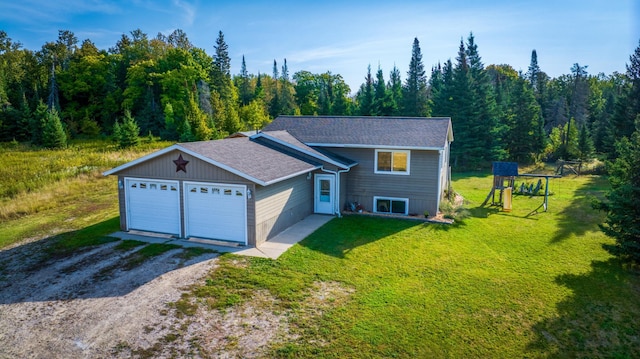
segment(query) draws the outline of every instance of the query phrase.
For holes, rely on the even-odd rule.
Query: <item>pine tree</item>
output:
[[[126,148],[138,145],[140,143],[139,132],[140,134],[140,129],[134,118],[131,115],[130,110],[125,110],[124,118],[122,123],[117,131],[114,126],[114,134],[118,133],[117,134],[118,138],[118,145],[122,148]]]
[[[191,94],[189,99],[185,122],[189,124],[195,140],[197,141],[210,140],[213,136],[213,132],[211,128],[209,128],[206,114],[201,111],[195,99],[195,95]]]
[[[289,76],[289,72],[286,58],[285,57],[284,62],[280,76],[279,97],[279,106],[280,114],[287,115],[294,115],[296,112],[296,107],[294,95],[295,92]]]
[[[595,208],[606,212],[607,216],[604,223],[600,227],[603,232],[616,240],[616,245],[607,248],[615,255],[640,263],[640,221],[637,220],[640,216],[640,131],[636,130],[629,138],[623,137],[616,145],[617,152],[615,161],[607,163],[607,167],[611,189],[607,195],[606,200],[594,203]],[[640,122],[636,122],[638,126],[640,128]]]
[[[497,119],[497,108],[494,94],[490,79],[485,69],[478,51],[473,33],[470,33],[467,42],[466,52],[469,65],[470,86],[474,112],[470,122],[473,139],[478,142],[480,148],[484,148],[480,160],[486,162],[503,159],[506,155],[502,139],[504,135],[504,127],[498,126]]]
[[[362,116],[370,116],[375,115],[373,107],[374,97],[374,81],[371,72],[371,66],[369,65],[367,70],[367,74],[365,78],[365,83],[361,85],[361,87],[357,95],[358,102],[359,108],[359,114]]]
[[[538,66],[537,53],[535,49],[532,51],[530,64],[527,72],[526,77],[534,91],[539,91],[538,85],[539,77],[541,71],[539,65]]]
[[[616,102],[614,114],[612,120],[613,134],[614,138],[630,137],[635,129],[635,122],[640,114],[640,40],[639,44],[630,58],[630,63],[626,65],[626,76],[630,85],[624,88],[623,92],[618,98]]]
[[[250,81],[248,72],[246,66],[245,58],[243,54],[242,58],[241,69],[240,74],[237,80],[238,84],[237,85],[239,92],[240,102],[242,106],[246,105],[252,100],[253,96],[250,86]]]
[[[67,143],[67,137],[62,124],[56,109],[51,109],[47,112],[46,121],[42,130],[42,145],[46,148],[62,148],[66,147]]]
[[[579,132],[577,148],[578,152],[578,158],[583,161],[588,159],[592,156],[594,149],[593,143],[587,124],[582,124],[580,127]]]
[[[31,118],[30,124],[31,142],[36,145],[42,145],[43,141],[42,136],[45,124],[47,120],[47,114],[49,110],[42,100],[40,100],[37,107],[35,112]]]
[[[269,104],[269,113],[272,118],[276,118],[278,116],[282,114],[281,107],[280,109],[279,83],[278,78],[279,80],[279,73],[277,63],[274,58],[273,67],[273,78],[274,82],[272,88],[272,95],[271,100]]]
[[[388,86],[389,90],[391,94],[392,100],[395,105],[392,115],[399,115],[402,111],[403,100],[402,87],[401,75],[399,70],[395,64],[390,74],[390,78]]]
[[[426,117],[430,116],[430,109],[428,104],[427,83],[421,52],[418,39],[414,38],[412,50],[412,54],[407,75],[407,79],[404,87],[403,96],[404,100],[403,115],[408,116]]]

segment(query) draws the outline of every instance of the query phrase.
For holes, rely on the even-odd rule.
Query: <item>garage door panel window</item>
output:
[[[376,213],[398,214],[407,215],[408,213],[408,199],[406,198],[375,197],[374,198],[374,204],[373,208]]]

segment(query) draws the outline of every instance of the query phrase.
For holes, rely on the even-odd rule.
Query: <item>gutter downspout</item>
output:
[[[339,201],[340,199],[340,175],[341,173],[345,173],[350,171],[350,167],[345,170],[339,170],[335,171],[329,170],[324,168],[324,166],[321,166],[320,170],[324,172],[330,173],[334,175],[336,179],[336,185],[334,205],[334,214],[339,218],[341,218],[340,205]]]

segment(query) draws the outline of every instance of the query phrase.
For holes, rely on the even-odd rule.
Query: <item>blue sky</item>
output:
[[[112,47],[123,34],[139,28],[153,38],[158,32],[168,34],[178,28],[184,30],[193,44],[211,54],[219,29],[224,33],[232,61],[232,73],[238,74],[243,54],[250,73],[271,73],[274,58],[280,67],[286,57],[291,74],[302,69],[317,73],[329,71],[343,76],[354,93],[363,81],[369,64],[374,73],[380,65],[387,79],[395,63],[405,78],[414,37],[419,39],[426,69],[450,58],[455,61],[460,40],[473,32],[484,64],[509,64],[517,70],[526,71],[530,61],[531,51],[536,48],[541,69],[553,77],[568,73],[572,64],[588,65],[587,71],[591,74],[621,72],[640,40],[640,0],[527,1],[487,0],[457,2],[441,1],[347,1],[261,1],[135,0],[131,1],[103,0],[66,0],[62,2],[47,0],[21,0],[0,2],[0,29],[5,30],[12,39],[20,42],[27,48],[37,51],[46,41],[56,41],[58,29],[72,30],[80,41],[89,38],[101,49]]]

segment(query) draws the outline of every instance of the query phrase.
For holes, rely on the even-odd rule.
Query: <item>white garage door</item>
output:
[[[185,183],[185,214],[186,236],[232,241],[246,244],[246,186],[240,185],[201,183]]]
[[[177,181],[170,181],[139,179],[127,178],[125,181],[125,193],[127,209],[127,221],[128,229],[156,232],[180,235],[180,212],[179,208],[180,202],[179,185]]]

